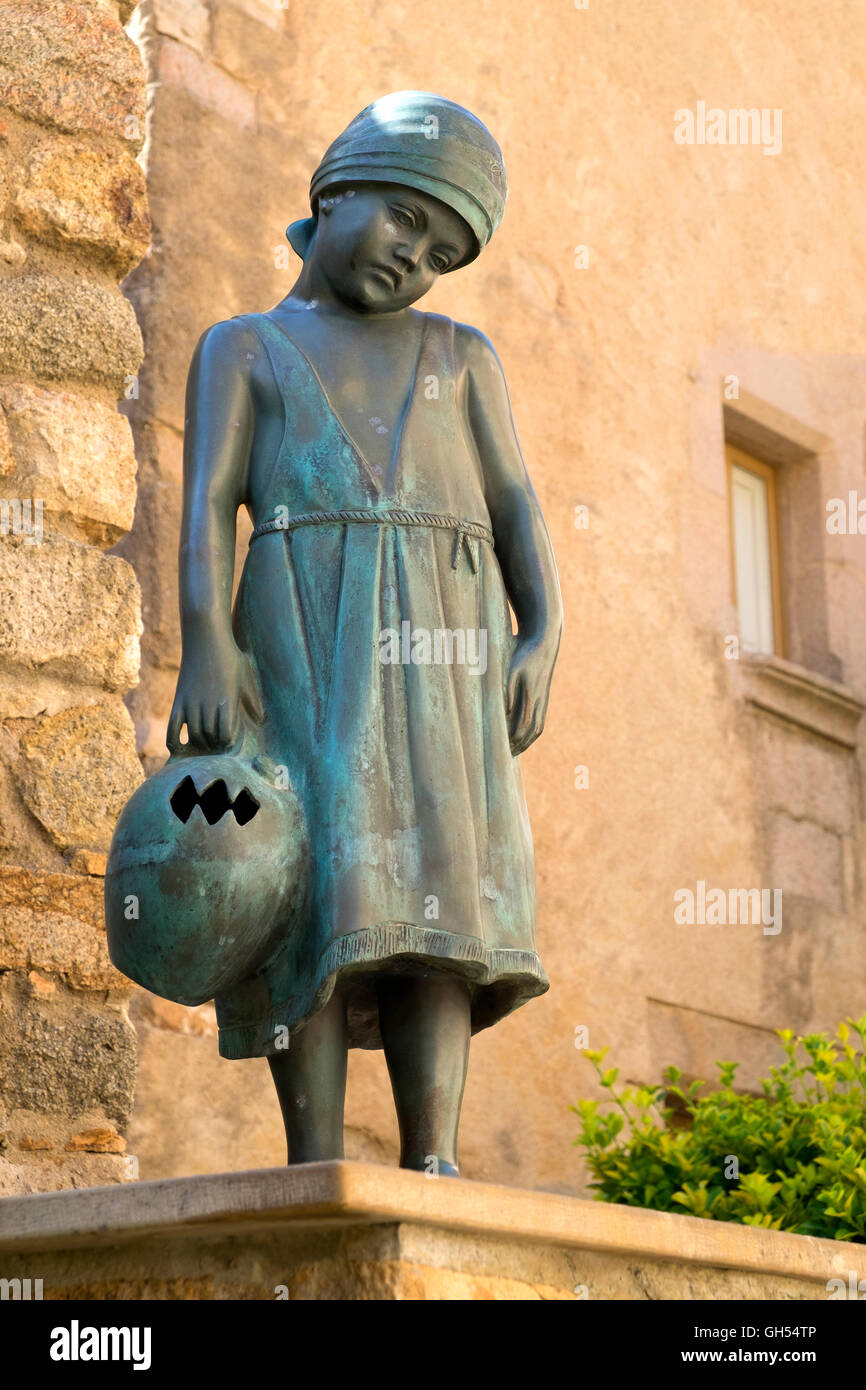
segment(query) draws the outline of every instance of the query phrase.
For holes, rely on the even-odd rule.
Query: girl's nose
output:
[[[394,247],[394,253],[397,258],[402,264],[406,272],[413,271],[419,260],[420,250],[417,244],[412,244],[404,242]]]

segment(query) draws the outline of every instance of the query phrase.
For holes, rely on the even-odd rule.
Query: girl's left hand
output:
[[[512,755],[517,756],[525,751],[543,731],[556,652],[552,656],[540,641],[519,639],[510,664],[506,685],[506,711]]]

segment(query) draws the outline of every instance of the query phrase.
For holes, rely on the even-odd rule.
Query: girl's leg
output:
[[[289,1049],[268,1058],[279,1099],[286,1131],[289,1164],[343,1158],[343,1125],[347,1064],[347,1029],[345,1003],[336,989],[327,1006],[312,1017],[300,1033],[292,1038]]]
[[[468,1062],[470,1035],[470,1001],[467,987],[459,978],[443,971],[415,976],[405,975],[383,976],[377,983],[380,1027],[395,1100],[401,1139],[401,1167],[456,1176],[457,1172],[457,1133]]]

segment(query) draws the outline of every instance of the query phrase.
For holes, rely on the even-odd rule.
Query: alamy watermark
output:
[[[22,1278],[0,1278],[0,1301],[27,1301],[34,1300],[38,1301],[43,1299],[43,1279]]]
[[[707,106],[706,101],[698,101],[696,111],[682,107],[674,112],[675,125],[674,138],[678,145],[760,145],[764,155],[777,155],[782,150],[782,109],[737,108],[727,109]]]
[[[131,1326],[109,1327],[81,1326],[77,1319],[73,1319],[69,1326],[56,1326],[51,1333],[50,1358],[54,1361],[120,1361],[131,1362],[135,1371],[150,1369],[151,1362],[152,1329],[148,1327]]]
[[[828,1301],[839,1300],[861,1301],[866,1300],[866,1278],[858,1278],[857,1271],[849,1271],[847,1281],[840,1277],[833,1277],[827,1281]]]
[[[414,628],[409,620],[402,620],[399,629],[391,627],[382,629],[379,634],[379,660],[381,664],[426,665],[466,665],[470,674],[481,675],[487,671],[487,629],[480,629]]]
[[[866,534],[866,496],[860,497],[856,490],[849,490],[846,498],[830,498],[826,504],[826,530],[830,535]]]
[[[679,925],[763,925],[763,935],[776,935],[782,930],[782,889],[707,889],[706,881],[698,880],[695,891],[688,888],[677,889],[674,894],[674,921]]]
[[[11,535],[17,537],[23,536],[25,544],[35,545],[41,543],[43,538],[43,499],[0,498],[0,536],[5,537]]]

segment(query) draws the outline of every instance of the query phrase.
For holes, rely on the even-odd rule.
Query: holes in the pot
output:
[[[183,823],[187,822],[198,800],[198,794],[191,778],[187,775],[174,791],[170,799],[170,803],[175,814]]]
[[[211,784],[200,794],[199,801],[202,811],[209,825],[213,825],[217,823],[230,807],[228,791],[224,780],[220,779]]]
[[[245,787],[237,796],[232,807],[236,819],[240,825],[246,825],[255,815],[260,807]]]
[[[183,823],[187,822],[195,806],[199,805],[208,824],[217,824],[228,811],[232,810],[239,825],[244,825],[251,821],[259,809],[259,804],[246,788],[242,789],[234,801],[230,803],[228,790],[225,781],[221,778],[212,783],[199,795],[191,776],[186,776],[171,795],[170,802],[173,812]]]

